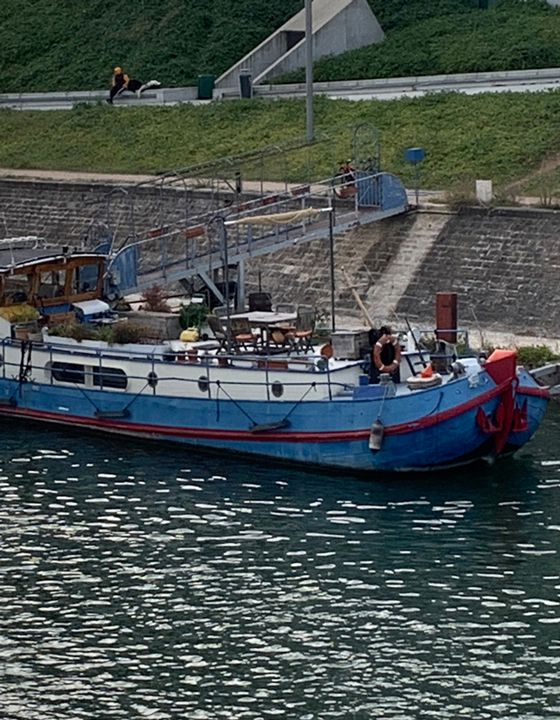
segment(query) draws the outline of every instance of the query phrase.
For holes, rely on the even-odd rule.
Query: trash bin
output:
[[[249,72],[245,70],[241,70],[239,75],[240,93],[241,98],[252,98],[252,76]]]
[[[215,79],[213,75],[199,75],[198,78],[198,99],[212,99],[213,96],[214,84]]]

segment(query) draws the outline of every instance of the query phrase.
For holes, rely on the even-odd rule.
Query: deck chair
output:
[[[294,311],[294,305],[289,303],[278,303],[275,308],[276,312],[281,313],[293,313]]]
[[[240,352],[243,350],[256,349],[256,337],[253,335],[249,321],[245,318],[231,318],[230,322],[231,332],[231,339],[233,347],[236,352]]]
[[[316,312],[312,306],[300,305],[297,310],[297,316],[294,330],[289,332],[286,336],[290,343],[293,350],[297,353],[312,350],[311,340],[315,328]]]
[[[207,323],[215,338],[219,345],[217,352],[223,351],[227,351],[227,335],[225,330],[220,320],[217,316],[213,315],[208,315],[206,319]]]

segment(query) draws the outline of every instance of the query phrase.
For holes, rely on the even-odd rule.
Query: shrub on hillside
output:
[[[554,362],[560,360],[560,356],[544,345],[538,346],[524,346],[517,348],[517,360],[518,364],[522,365],[528,370],[539,367],[551,362]]]

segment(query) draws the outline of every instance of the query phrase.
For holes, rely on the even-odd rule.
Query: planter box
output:
[[[166,340],[178,340],[181,333],[178,314],[144,311],[130,311],[119,313],[119,317],[125,318],[130,322],[136,323],[146,328],[146,340],[157,342],[162,342]]]
[[[369,349],[369,330],[350,330],[346,331],[342,330],[331,333],[331,343],[333,350],[333,358],[340,360],[357,360],[362,358],[362,349]]]

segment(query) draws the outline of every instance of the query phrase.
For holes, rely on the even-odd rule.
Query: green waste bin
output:
[[[213,95],[214,85],[215,79],[213,75],[199,75],[198,78],[198,99],[212,99]]]

